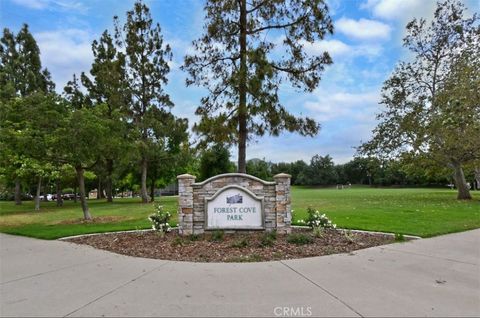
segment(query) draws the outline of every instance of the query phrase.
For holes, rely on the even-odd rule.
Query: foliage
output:
[[[193,242],[194,241],[198,241],[200,239],[199,235],[195,234],[190,234],[188,237],[189,240]]]
[[[194,53],[185,57],[183,68],[189,75],[186,84],[207,87],[209,95],[201,99],[201,104],[195,113],[201,117],[200,122],[193,127],[203,138],[205,142],[237,143],[239,148],[238,172],[246,172],[246,142],[256,135],[261,136],[267,133],[277,136],[284,130],[292,132],[296,131],[303,135],[312,136],[318,132],[319,126],[313,119],[295,117],[280,103],[279,96],[280,83],[290,81],[296,88],[311,92],[318,86],[324,67],[333,62],[327,52],[314,56],[308,55],[305,49],[333,32],[333,25],[324,2],[320,0],[304,1],[281,1],[209,0],[205,6],[205,21],[204,34],[197,40],[193,42]],[[282,50],[283,54],[275,54],[276,50]]]
[[[401,233],[395,233],[395,241],[397,242],[401,242],[405,241],[405,238],[403,234]]]
[[[290,233],[292,234],[288,234],[286,239],[289,243],[297,245],[304,245],[313,243],[313,238],[309,235],[308,235],[301,233]]]
[[[136,142],[140,158],[141,180],[141,196],[144,203],[148,201],[147,184],[147,174],[149,158],[149,150],[156,145],[158,135],[165,136],[168,132],[169,125],[168,120],[175,119],[170,113],[170,108],[174,106],[164,87],[168,83],[167,75],[170,70],[168,63],[172,58],[171,47],[164,42],[159,23],[154,24],[149,8],[142,1],[136,1],[133,10],[127,12],[126,23],[122,26],[118,17],[114,17],[116,43],[120,50],[125,50],[125,69],[128,97],[128,108],[129,120],[132,124],[131,136]]]
[[[209,178],[218,174],[226,173],[234,171],[234,167],[230,161],[230,154],[228,149],[224,146],[220,144],[216,144],[202,153],[200,159],[199,176],[199,180],[205,180]]]
[[[478,118],[478,82],[480,51],[479,46],[480,36],[477,13],[468,18],[464,17],[464,5],[456,0],[447,0],[437,4],[432,23],[427,23],[425,19],[415,19],[406,25],[407,33],[404,39],[404,45],[413,54],[411,61],[399,63],[390,77],[383,85],[382,96],[383,111],[377,116],[380,123],[374,130],[372,139],[360,147],[360,153],[385,157],[397,157],[401,154],[409,153],[413,157],[426,157],[454,170],[454,178],[458,191],[457,199],[470,199],[471,197],[467,187],[462,166],[480,157]]]
[[[318,210],[308,207],[307,212],[307,217],[306,222],[300,219],[299,223],[304,223],[309,226],[312,230],[313,234],[317,237],[322,237],[324,229],[335,229],[337,224],[332,223],[325,214],[321,214]]]
[[[224,239],[224,234],[225,234],[223,230],[214,230],[211,234],[210,240],[213,242],[217,242],[225,240]]]
[[[277,239],[276,231],[271,231],[273,232],[268,232],[264,233],[261,237],[260,244],[261,247],[270,247],[274,245],[275,243],[276,237]]]
[[[344,237],[348,240],[349,243],[355,243],[355,236],[352,232],[351,230],[344,230],[343,233]]]
[[[161,205],[157,205],[155,213],[151,214],[148,218],[152,224],[152,228],[153,230],[159,232],[162,236],[166,233],[171,231],[171,227],[169,221],[171,217],[172,216],[170,212],[166,211],[163,210],[163,206]]]
[[[270,170],[270,167],[271,163],[265,161],[265,160],[256,159],[252,159],[247,161],[246,170],[247,173],[251,175],[255,176],[263,180],[272,180],[272,174]]]
[[[231,244],[231,247],[236,248],[244,248],[248,246],[249,244],[248,239],[245,237],[242,238],[237,240]]]

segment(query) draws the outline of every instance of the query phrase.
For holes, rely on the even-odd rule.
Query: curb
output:
[[[395,233],[388,232],[370,231],[364,230],[346,229],[340,228],[336,228],[336,230],[346,231],[350,231],[354,233],[360,233],[379,234],[386,235],[394,237],[395,235]],[[409,235],[403,234],[404,238],[413,239],[421,239],[423,238],[419,236]],[[301,226],[293,225],[290,227],[295,228],[310,228],[307,226]]]
[[[121,231],[107,232],[93,233],[76,235],[63,237],[56,239],[62,241],[62,240],[66,240],[74,238],[84,237],[101,235],[105,234],[109,234],[128,233],[139,233],[153,231],[152,229],[145,229],[141,230],[131,230]],[[173,228],[171,229],[177,229],[175,228],[177,227]]]
[[[108,232],[94,233],[77,235],[58,238],[57,240],[66,240],[74,238],[93,236],[101,235],[105,234],[110,235],[108,234],[129,233],[140,233],[154,231],[151,229],[144,229],[142,230],[132,230],[120,231]],[[386,235],[394,237],[396,233],[385,232],[371,231],[361,230],[345,229],[337,228],[336,230],[344,231],[348,230],[354,233],[360,233],[379,234]],[[410,235],[402,235],[408,239],[422,239],[422,237]],[[291,228],[310,228],[307,226],[302,226],[292,225]],[[172,230],[178,229],[178,227],[171,227]]]

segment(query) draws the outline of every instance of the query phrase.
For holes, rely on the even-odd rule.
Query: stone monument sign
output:
[[[187,174],[178,176],[179,188],[178,220],[180,234],[186,235],[193,234],[200,234],[207,230],[229,230],[233,231],[250,230],[260,230],[271,231],[275,230],[280,233],[289,233],[291,221],[290,188],[290,175],[284,174],[275,175],[273,182],[265,181],[250,175],[238,173],[228,173],[215,176],[202,182],[195,183],[195,177]]]

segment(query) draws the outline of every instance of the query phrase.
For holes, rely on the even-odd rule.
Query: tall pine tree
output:
[[[161,33],[160,24],[154,24],[148,7],[141,1],[136,1],[133,10],[127,12],[127,22],[121,27],[118,17],[114,17],[115,27],[115,38],[118,46],[125,49],[125,66],[128,82],[128,92],[131,97],[129,104],[129,112],[131,121],[134,127],[134,133],[140,155],[141,179],[141,192],[142,202],[147,203],[149,199],[147,189],[148,151],[149,140],[154,134],[152,126],[156,120],[158,111],[168,112],[173,105],[168,94],[164,91],[164,87],[167,83],[167,75],[170,70],[168,63],[172,58],[171,50],[169,45],[165,45]]]
[[[40,93],[45,94],[53,92],[54,86],[49,71],[42,68],[40,57],[40,50],[33,36],[30,32],[27,24],[24,24],[20,30],[16,35],[7,28],[4,29],[2,38],[0,40],[0,102],[2,104],[2,112],[6,112],[9,107],[3,107],[7,103],[11,103],[15,97],[25,98],[33,94]],[[16,149],[10,152],[11,156],[6,156],[6,150],[2,157],[3,165],[10,168],[8,172],[15,181],[15,202],[17,205],[21,204],[21,181],[17,170],[20,169],[19,163],[29,149]],[[16,145],[15,140],[2,140],[2,147],[6,148]],[[8,114],[1,115],[8,117]],[[15,108],[11,111],[15,112]]]
[[[193,42],[196,54],[186,56],[183,68],[190,74],[186,84],[206,87],[209,91],[209,95],[203,98],[196,112],[202,119],[194,128],[207,142],[238,143],[238,172],[246,173],[246,143],[253,135],[261,136],[267,133],[277,137],[282,131],[298,132],[302,135],[312,136],[318,133],[320,127],[313,119],[298,117],[288,111],[279,98],[280,85],[288,80],[295,88],[310,92],[318,86],[324,66],[333,63],[327,51],[318,56],[307,55],[306,47],[324,38],[326,34],[333,33],[333,25],[328,13],[328,9],[324,0],[278,0],[274,1],[256,0],[208,0],[205,6],[206,18],[203,37]]]

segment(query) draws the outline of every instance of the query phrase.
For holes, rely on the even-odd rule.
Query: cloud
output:
[[[45,9],[47,6],[48,8],[48,0],[13,0],[14,3],[18,5],[32,9],[38,9],[36,10]]]
[[[91,45],[93,38],[91,34],[85,30],[75,29],[62,30],[39,32],[34,35],[40,48],[42,62],[43,66],[49,69],[57,86],[56,88],[57,92],[61,92],[67,81],[71,79],[75,72],[78,76],[82,71],[88,73],[93,59],[93,55],[91,49]]]
[[[342,33],[350,37],[361,40],[384,40],[389,38],[392,30],[390,26],[382,22],[368,19],[361,18],[360,20],[357,20],[345,18],[340,18],[336,23],[336,29]]]
[[[76,0],[12,0],[16,4],[30,9],[39,10],[64,11],[73,11],[82,13],[86,13],[88,10],[84,3]]]
[[[312,43],[305,41],[301,41],[304,47],[307,54],[314,55],[319,55],[326,51],[335,59],[333,60],[340,59],[357,57],[361,56],[370,58],[379,56],[382,52],[382,47],[379,45],[370,44],[350,45],[336,39],[330,40],[324,40]]]
[[[316,100],[312,101],[312,100],[305,102],[304,107],[310,111],[312,116],[321,122],[331,121],[340,117],[347,118],[352,118],[364,120],[370,118],[374,118],[374,114],[378,107],[378,103],[380,99],[378,90],[356,93],[322,89],[320,89],[315,91]]]
[[[428,17],[432,15],[436,2],[434,1],[404,0],[368,0],[359,7],[362,8],[371,10],[376,17],[382,18],[388,20],[394,20],[407,21],[415,17]]]

